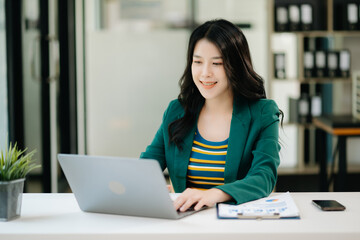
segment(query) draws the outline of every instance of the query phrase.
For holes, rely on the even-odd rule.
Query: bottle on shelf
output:
[[[353,31],[356,30],[360,30],[358,29],[359,15],[358,4],[354,3],[348,3],[347,6],[346,11],[347,9],[347,30]]]
[[[284,79],[286,78],[285,61],[286,61],[285,57],[285,53],[274,53],[274,70],[275,76],[273,76],[277,79]]]
[[[301,4],[300,8],[301,20],[301,29],[304,31],[309,31],[313,29],[313,10],[311,5],[309,4]]]
[[[299,31],[300,29],[300,10],[299,5],[295,4],[290,4],[288,8],[289,14],[289,19],[290,27],[289,25],[290,31]]]
[[[350,77],[350,51],[348,50],[341,50],[339,54],[339,65],[340,69],[341,77],[346,78]]]
[[[288,25],[289,25],[288,14],[288,10],[286,6],[285,6],[280,5],[275,7],[275,31],[280,32],[288,31],[289,30]]]
[[[327,54],[327,66],[328,64],[327,71],[327,76],[331,78],[339,77],[339,55],[337,51],[328,51]]]

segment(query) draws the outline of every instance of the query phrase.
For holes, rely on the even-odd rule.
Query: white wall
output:
[[[110,155],[138,157],[151,141],[161,122],[163,113],[170,100],[177,98],[179,91],[178,82],[184,70],[188,40],[190,34],[189,30],[153,29],[148,29],[151,25],[139,30],[136,22],[115,23],[119,16],[108,17],[112,21],[107,30],[96,30],[94,8],[88,6],[87,11],[94,19],[87,19],[86,47],[85,51],[86,59],[86,95],[87,153],[93,155]],[[250,23],[253,29],[243,30],[249,43],[255,69],[265,79],[267,75],[267,47],[266,0],[255,0],[250,3],[244,0],[227,1],[199,1],[198,16],[196,20],[200,22],[221,17],[237,23]],[[164,18],[173,18],[176,14],[171,9],[178,1],[168,2],[164,6],[171,14],[164,14]],[[179,14],[184,17],[185,4]],[[134,26],[138,31],[134,29],[128,26]]]
[[[280,155],[280,164],[279,168],[293,168],[297,166],[299,166],[298,157],[298,129],[296,125],[284,125],[283,128],[279,128],[279,136],[281,148]]]
[[[151,32],[135,33],[129,33],[102,31],[91,32],[86,37],[87,41],[86,86],[87,110],[87,135],[88,153],[94,155],[112,155],[138,157],[145,148],[151,141],[161,122],[163,113],[170,100],[177,98],[179,92],[178,83],[185,67],[186,49],[189,34],[187,30],[160,30]]]

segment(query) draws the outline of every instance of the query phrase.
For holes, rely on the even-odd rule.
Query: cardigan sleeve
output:
[[[172,101],[164,112],[162,121],[161,125],[155,135],[150,145],[148,145],[145,151],[141,153],[140,158],[143,159],[153,159],[158,161],[160,165],[162,170],[164,170],[167,166],[166,161],[165,150],[167,143],[166,145],[167,133],[164,131],[167,131],[167,125],[166,120],[167,118],[174,101]]]
[[[279,155],[280,147],[278,139],[279,125],[279,115],[280,113],[275,102],[273,101],[269,101],[262,107],[260,118],[258,121],[260,121],[261,125],[259,132],[254,141],[252,149],[252,159],[250,168],[245,177],[239,180],[219,186],[217,188],[232,196],[236,203],[239,204],[264,197],[268,196],[271,193],[275,186],[277,178],[277,168],[280,163]]]

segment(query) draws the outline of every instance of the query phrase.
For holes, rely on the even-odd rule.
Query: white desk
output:
[[[29,240],[54,239],[153,239],[209,240],[213,239],[232,240],[249,239],[253,240],[264,239],[319,240],[323,239],[330,240],[360,239],[360,192],[355,193],[291,193],[300,211],[301,219],[283,220],[220,220],[216,218],[215,208],[211,208],[179,220],[170,220],[112,215],[88,213],[83,212],[79,209],[73,194],[24,194],[21,218],[8,222],[0,222],[0,240],[25,239]],[[323,212],[312,205],[311,199],[336,199],[348,208],[343,212]]]

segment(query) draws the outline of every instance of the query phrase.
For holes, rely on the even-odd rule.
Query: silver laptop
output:
[[[58,154],[58,159],[67,180],[81,210],[89,212],[126,215],[135,216],[161,218],[174,219],[178,219],[196,212],[194,211],[179,212],[175,210],[167,188],[165,179],[159,164],[156,160],[143,160],[127,158],[109,157],[63,154]]]

